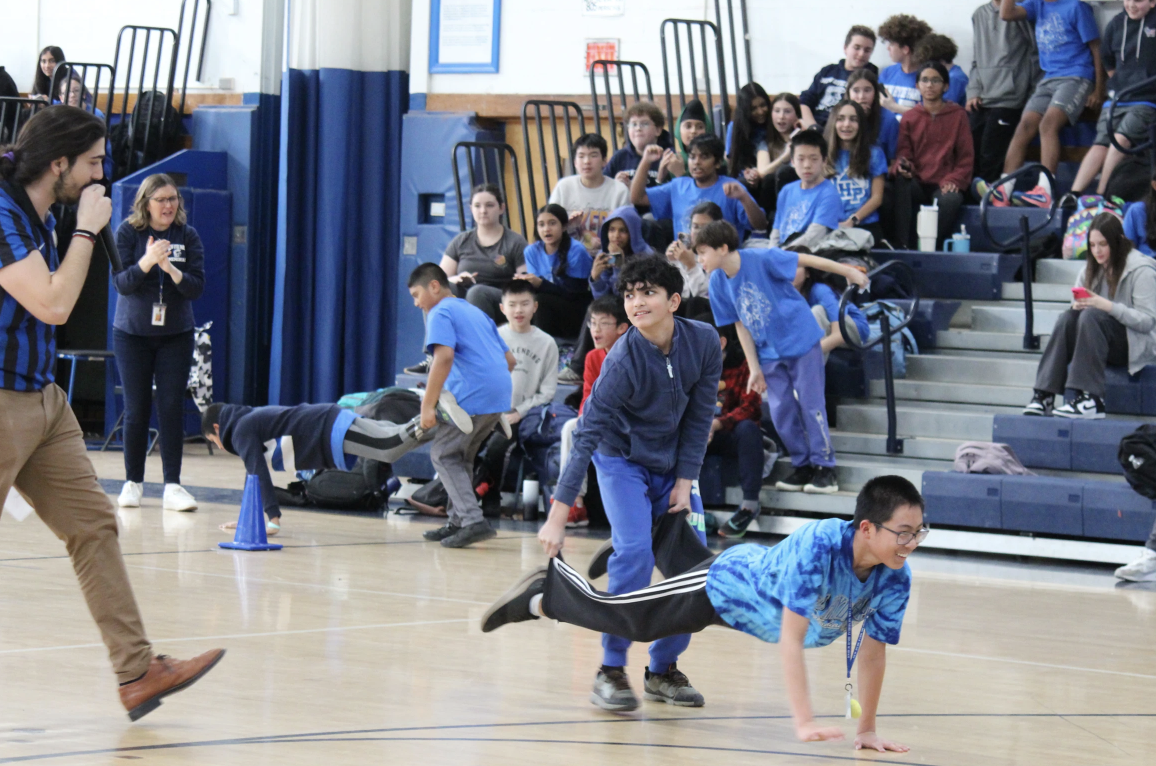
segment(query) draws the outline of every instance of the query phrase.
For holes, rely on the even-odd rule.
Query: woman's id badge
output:
[[[152,320],[152,326],[164,326],[167,307],[165,303],[153,303]]]

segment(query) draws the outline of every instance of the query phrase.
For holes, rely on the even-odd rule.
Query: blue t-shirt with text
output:
[[[432,354],[434,345],[442,345],[454,349],[453,365],[445,384],[446,389],[453,393],[459,405],[471,416],[509,411],[512,394],[512,381],[505,355],[509,348],[499,336],[495,322],[484,312],[462,299],[452,297],[443,299],[428,312],[425,343],[426,351]]]
[[[907,564],[895,571],[881,564],[874,567],[864,583],[854,574],[852,542],[856,531],[850,520],[826,519],[804,525],[772,548],[752,543],[733,546],[723,551],[709,567],[706,583],[708,597],[721,618],[736,629],[773,644],[779,641],[784,607],[808,619],[810,623],[804,641],[804,648],[822,647],[845,638],[849,610],[853,623],[864,622],[865,634],[885,644],[898,644],[911,586],[911,573]]]
[[[790,359],[799,357],[811,350],[821,339],[822,333],[806,301],[793,285],[798,263],[798,254],[777,248],[764,249],[739,249],[740,269],[733,277],[728,277],[723,269],[716,269],[710,276],[709,293],[711,307],[717,327],[741,321],[754,340],[760,365],[771,363],[781,358]]]
[[[830,180],[824,180],[811,189],[803,189],[801,181],[792,182],[783,188],[778,195],[773,229],[778,230],[781,242],[785,242],[792,234],[804,232],[812,224],[818,224],[834,230],[842,219],[843,204],[839,192]]]
[[[833,180],[842,202],[842,214],[839,221],[847,220],[864,205],[871,195],[873,179],[887,174],[887,161],[883,151],[877,146],[872,146],[867,178],[857,178],[849,175],[850,151],[843,149],[838,151],[835,162],[835,175]],[[868,224],[877,222],[880,216],[877,209],[860,222]]]
[[[903,69],[902,64],[897,63],[883,69],[879,75],[879,83],[886,87],[887,91],[895,102],[901,106],[912,107],[922,103],[922,96],[917,87],[918,72],[907,73]],[[897,120],[901,119],[902,114],[886,111]]]
[[[648,189],[647,193],[653,216],[657,219],[669,219],[673,221],[675,235],[690,232],[691,209],[700,201],[713,201],[722,209],[723,217],[737,229],[740,242],[746,239],[752,227],[746,211],[738,200],[727,197],[723,191],[723,185],[736,180],[726,176],[719,176],[715,184],[705,188],[699,187],[693,178],[687,175]]]
[[[1088,43],[1101,37],[1091,7],[1080,0],[1024,0],[1016,4],[1027,12],[1027,20],[1034,25],[1040,63],[1045,80],[1062,77],[1078,77],[1090,80],[1095,80],[1094,62]]]

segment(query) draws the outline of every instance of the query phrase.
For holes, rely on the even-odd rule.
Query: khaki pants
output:
[[[117,521],[112,504],[100,486],[83,441],[82,432],[63,391],[54,384],[39,392],[16,392],[0,389],[0,503],[13,485],[31,502],[41,520],[64,542],[91,613],[108,648],[112,665],[121,683],[134,680],[147,671],[152,654],[119,547]]]

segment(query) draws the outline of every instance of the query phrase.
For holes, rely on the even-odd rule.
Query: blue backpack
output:
[[[897,304],[881,300],[866,304],[861,307],[868,321],[869,331],[868,344],[882,336],[880,317],[886,312],[892,327],[898,326],[906,318],[903,311]],[[906,363],[905,358],[907,353],[918,354],[918,346],[910,329],[905,328],[897,335],[893,334],[891,347],[893,373],[895,378],[906,378]],[[882,343],[878,348],[882,354]]]

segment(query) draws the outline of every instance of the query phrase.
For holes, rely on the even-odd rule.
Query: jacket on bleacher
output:
[[[1114,296],[1109,298],[1113,303],[1110,315],[1126,327],[1129,357],[1128,373],[1134,375],[1147,365],[1156,363],[1156,262],[1135,249],[1129,253]],[[1107,299],[1108,290],[1104,275],[1093,285],[1084,284],[1086,271],[1082,269],[1076,281],[1076,286],[1085,288]]]

